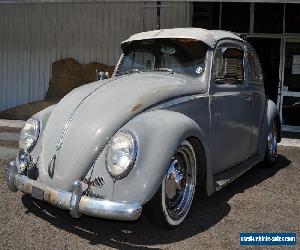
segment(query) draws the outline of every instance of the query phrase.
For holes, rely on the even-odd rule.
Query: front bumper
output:
[[[82,195],[82,185],[80,181],[75,181],[73,184],[73,192],[68,192],[55,189],[37,181],[31,179],[24,175],[19,174],[15,161],[11,161],[6,168],[6,178],[7,184],[10,190],[15,192],[19,190],[25,193],[29,194],[38,199],[43,200],[52,205],[61,209],[70,210],[71,217],[77,218],[81,217],[81,214],[108,219],[130,221],[136,220],[141,216],[142,208],[138,202],[113,202],[111,201],[92,198]]]

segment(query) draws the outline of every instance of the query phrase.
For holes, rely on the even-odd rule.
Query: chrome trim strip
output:
[[[83,196],[79,204],[79,211],[80,213],[95,217],[100,217],[106,219],[120,220],[127,221],[135,221],[140,217],[142,210],[141,205],[137,202],[114,202],[106,200],[94,199],[90,198],[86,196]]]
[[[155,110],[168,108],[168,107],[176,105],[193,100],[200,98],[207,97],[208,95],[204,93],[199,93],[199,94],[184,96],[178,97],[171,100],[166,101],[159,104],[151,107],[148,109],[145,110],[147,111],[151,111]]]
[[[9,163],[6,169],[6,177],[7,184],[12,191],[16,191],[19,190],[25,193],[32,195],[33,188],[39,191],[42,195],[43,200],[52,205],[61,209],[70,210],[71,216],[78,218],[83,214],[90,216],[108,219],[128,221],[133,221],[138,219],[142,212],[142,206],[137,202],[115,202],[107,200],[96,199],[91,197],[83,196],[80,189],[81,183],[80,181],[75,181],[73,187],[73,193],[55,189],[37,181],[30,179],[26,176],[17,173],[17,169],[16,162],[14,161]]]
[[[109,83],[116,81],[123,77],[125,77],[125,75],[117,78],[112,78],[99,86],[91,91],[88,95],[85,96],[75,108],[68,119],[60,136],[58,139],[56,146],[56,151],[57,151],[61,148],[63,141],[65,135],[68,129],[76,114],[80,107],[86,100],[100,89]]]

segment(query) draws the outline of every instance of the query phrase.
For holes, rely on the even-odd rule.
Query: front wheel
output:
[[[193,146],[186,140],[181,143],[181,144],[176,151],[171,160],[161,185],[158,191],[149,203],[147,203],[145,207],[145,212],[147,216],[153,223],[162,227],[175,227],[182,223],[189,211],[191,206],[194,195],[196,183],[196,157]]]
[[[266,165],[271,165],[276,161],[277,155],[277,125],[275,120],[274,120],[270,129],[268,133],[266,150],[265,155],[264,161]]]

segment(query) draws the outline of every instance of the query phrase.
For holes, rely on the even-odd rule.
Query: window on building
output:
[[[263,80],[262,76],[261,67],[256,55],[254,53],[252,50],[248,50],[248,62],[249,66],[248,70],[249,74],[249,78],[251,82],[251,83],[261,85],[263,84]]]
[[[300,126],[300,97],[285,96],[283,97],[282,112],[282,122],[284,125],[299,126]]]
[[[208,29],[218,29],[219,27],[219,19],[220,3],[202,2],[194,2],[193,5],[193,15],[192,26],[194,27],[198,27]]]
[[[284,90],[298,92],[300,91],[300,43],[298,42],[287,42],[285,45],[285,60],[284,81],[284,87],[283,85]]]
[[[215,55],[214,66],[214,80],[216,84],[232,84],[234,85],[239,84],[243,84],[244,80],[243,54],[243,50],[238,48],[223,47],[219,47]]]
[[[300,4],[286,4],[285,24],[285,32],[288,33],[300,33]]]
[[[265,93],[270,99],[276,103],[278,96],[279,74],[280,52],[281,40],[278,38],[247,38],[247,42],[252,45],[258,55],[259,60],[262,68],[263,76],[263,81],[265,88]]]
[[[250,3],[222,3],[221,28],[225,30],[228,30],[236,32],[248,33],[249,31],[250,17]]]
[[[283,19],[284,5],[280,3],[257,3],[255,4],[254,13],[254,33],[270,33],[279,34],[283,33]]]

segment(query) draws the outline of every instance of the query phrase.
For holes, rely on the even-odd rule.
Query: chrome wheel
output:
[[[277,130],[276,123],[274,120],[272,127],[269,132],[268,137],[267,147],[268,149],[268,155],[270,160],[273,161],[276,159],[277,153]]]
[[[194,194],[196,183],[196,160],[195,153],[192,146],[188,141],[184,141],[177,150],[172,159],[168,168],[167,173],[162,184],[162,203],[163,211],[167,220],[170,225],[177,225],[181,223],[186,216],[191,206]]]

